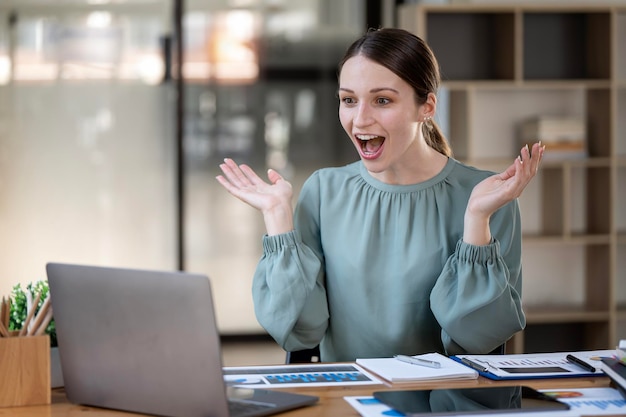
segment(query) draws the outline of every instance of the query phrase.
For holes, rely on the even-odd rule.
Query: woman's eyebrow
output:
[[[370,93],[377,93],[383,91],[390,91],[399,94],[399,91],[393,88],[389,87],[380,87],[378,88],[374,88],[370,90]],[[354,91],[348,88],[343,87],[339,87],[338,91],[343,91],[353,93]]]
[[[379,88],[375,88],[370,90],[370,93],[377,93],[383,91],[389,91],[399,94],[399,91],[393,88],[389,87],[381,87]]]

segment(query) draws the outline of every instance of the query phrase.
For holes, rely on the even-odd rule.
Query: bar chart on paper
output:
[[[265,366],[243,367],[224,367],[224,378],[227,384],[232,385],[251,387],[266,387],[271,386],[290,387],[313,386],[346,385],[359,385],[382,384],[379,379],[356,364],[335,365],[323,364],[310,364],[301,366]]]

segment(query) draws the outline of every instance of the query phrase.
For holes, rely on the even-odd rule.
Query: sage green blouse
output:
[[[526,326],[521,304],[522,271],[520,214],[517,199],[495,212],[490,221],[492,242],[484,246],[475,246],[462,242],[464,214],[471,191],[476,184],[493,173],[476,169],[449,158],[448,163],[438,175],[427,181],[412,185],[389,185],[374,179],[359,161],[343,167],[320,169],[308,178],[300,193],[294,216],[295,229],[287,233],[263,238],[263,255],[257,267],[253,282],[253,295],[257,320],[285,350],[292,351],[320,345],[322,361],[353,361],[357,358],[440,352],[446,354],[490,352]]]

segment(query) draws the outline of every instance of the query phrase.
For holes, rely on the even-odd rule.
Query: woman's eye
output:
[[[344,104],[353,104],[354,102],[353,98],[349,97],[345,97],[341,98],[341,100]]]
[[[376,99],[376,103],[380,105],[384,105],[389,103],[390,101],[390,100],[386,98],[381,97]]]

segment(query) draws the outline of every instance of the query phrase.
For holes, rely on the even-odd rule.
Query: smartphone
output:
[[[374,392],[374,397],[391,408],[408,416],[438,416],[525,412],[552,411],[565,411],[570,409],[569,405],[527,386],[518,385],[505,387],[495,386],[472,388],[441,389],[423,390],[400,390],[378,391]]]

